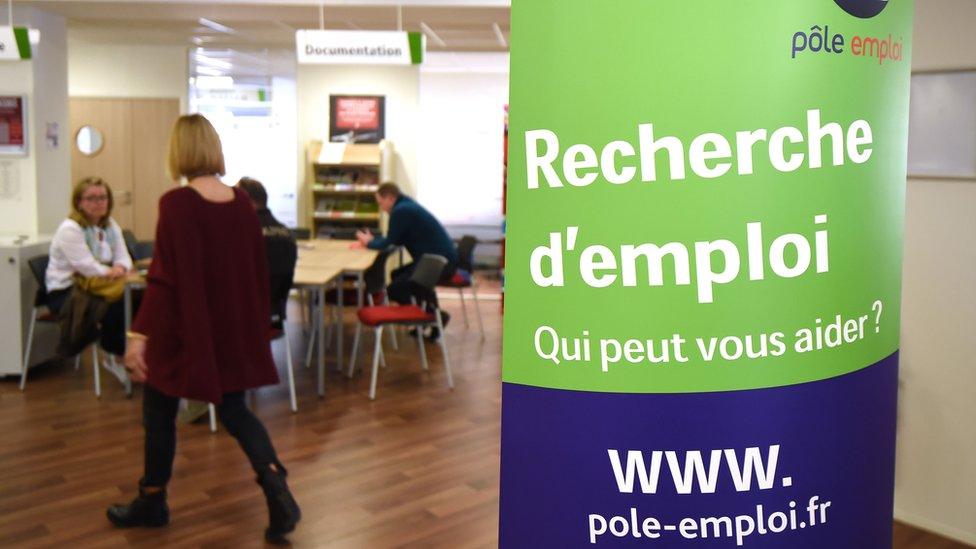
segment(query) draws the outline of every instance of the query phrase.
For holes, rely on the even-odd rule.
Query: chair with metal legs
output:
[[[273,273],[270,285],[272,294],[271,299],[270,340],[272,344],[277,340],[284,341],[287,367],[287,374],[289,386],[290,408],[293,413],[297,412],[297,402],[295,386],[293,362],[290,341],[288,336],[286,315],[288,298],[290,294],[293,280],[290,274],[287,278],[283,275],[276,279]],[[213,404],[209,403],[208,408],[210,427],[211,432],[216,432],[216,410]]]
[[[217,426],[216,411],[214,403],[208,403],[209,426],[211,433],[215,433],[217,430]]]
[[[290,341],[288,335],[287,325],[283,324],[281,329],[272,329],[271,338],[272,343],[279,340],[283,342],[285,346],[285,350],[287,370],[287,374],[289,386],[290,408],[293,413],[297,411],[297,400],[296,395],[294,373],[292,355]]]
[[[297,413],[297,403],[293,363],[290,341],[288,335],[287,326],[284,322],[281,329],[272,329],[270,338],[272,343],[277,340],[283,341],[285,348],[288,381],[289,385],[290,408],[293,413]],[[209,424],[211,432],[216,432],[217,426],[216,408],[213,403],[208,403]]]
[[[484,330],[477,290],[477,285],[473,268],[473,257],[474,249],[477,243],[477,238],[471,235],[464,235],[459,242],[457,247],[458,257],[458,269],[449,280],[438,283],[438,287],[457,289],[461,302],[462,311],[465,327],[469,326],[468,316],[464,294],[464,289],[469,289],[474,300],[475,312],[478,321],[481,338],[484,339]]]
[[[25,390],[32,351],[35,328],[38,323],[46,323],[57,324],[60,320],[48,307],[48,295],[45,278],[47,268],[49,261],[49,255],[43,255],[28,259],[28,265],[32,275],[38,285],[38,289],[35,295],[34,305],[32,309],[22,366],[21,378],[19,387],[21,391]],[[97,345],[93,343],[92,347],[95,394],[100,397],[101,393]],[[81,352],[75,356],[75,371],[80,368]]]
[[[377,303],[388,305],[389,301],[386,291],[387,276],[386,263],[391,254],[400,248],[392,245],[378,253],[371,266],[364,271],[363,276],[364,291],[366,303],[371,306]],[[340,321],[337,314],[337,305],[342,298],[344,306],[354,307],[358,306],[358,292],[361,288],[346,288],[341,279],[338,288],[326,291],[325,304],[332,306],[330,316],[332,323],[328,325],[329,332],[325,339],[327,345],[331,344],[331,327]],[[314,349],[317,343],[317,332],[318,322],[324,322],[324,310],[313,315],[308,344],[306,348],[305,367],[310,368]],[[399,349],[395,331],[389,330],[390,340],[394,349]]]
[[[440,308],[434,306],[433,311],[428,311],[426,302],[419,305],[385,305],[364,307],[358,311],[359,322],[356,329],[348,373],[352,377],[356,364],[363,325],[374,329],[375,344],[371,374],[369,398],[375,400],[379,365],[385,361],[382,346],[382,335],[385,326],[412,326],[417,328],[417,340],[423,370],[429,370],[424,344],[423,333],[425,327],[437,327],[442,335],[439,339],[449,388],[453,389],[454,385],[441,312]],[[426,289],[433,291],[447,262],[446,258],[436,255],[426,254],[420,258],[411,276],[411,281]]]

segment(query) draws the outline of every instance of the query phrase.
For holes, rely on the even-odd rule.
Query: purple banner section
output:
[[[845,376],[793,386],[730,392],[679,394],[617,394],[549,389],[505,383],[503,389],[500,543],[501,548],[641,547],[692,548],[735,547],[808,549],[891,548],[898,352],[875,364]]]

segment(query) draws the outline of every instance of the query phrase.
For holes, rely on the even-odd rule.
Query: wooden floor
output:
[[[297,547],[491,547],[497,544],[500,389],[500,318],[496,302],[482,303],[487,335],[482,343],[475,325],[464,331],[458,301],[444,301],[455,316],[448,335],[457,389],[448,391],[438,348],[428,345],[431,373],[421,372],[414,342],[404,340],[398,353],[388,349],[389,368],[381,371],[377,401],[367,400],[368,378],[360,373],[352,380],[330,372],[325,400],[315,397],[314,371],[298,368],[299,414],[289,412],[285,385],[255,391],[253,408],[268,426],[283,462],[290,469],[290,483],[305,515],[291,539]],[[245,458],[225,431],[212,436],[205,425],[181,426],[175,475],[170,487],[171,524],[165,529],[122,531],[111,528],[103,516],[106,505],[132,498],[143,465],[139,393],[129,401],[111,376],[103,375],[103,397],[98,401],[91,390],[92,372],[85,362],[79,372],[67,364],[36,367],[23,395],[12,378],[0,383],[0,547],[94,547],[147,546],[260,547],[267,514],[263,499]],[[896,548],[947,549],[962,546],[900,524],[895,525]],[[296,335],[292,344],[297,356],[304,346]],[[276,354],[283,365],[281,348],[276,344]]]

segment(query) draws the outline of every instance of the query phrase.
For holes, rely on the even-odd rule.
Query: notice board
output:
[[[26,99],[22,96],[0,96],[0,154],[5,155],[21,156],[27,154],[27,126]]]
[[[334,142],[357,143],[378,143],[385,138],[385,96],[331,95],[330,100],[330,130],[329,141]]]
[[[976,70],[915,73],[911,80],[908,163],[908,174],[912,177],[923,177],[976,179]]]

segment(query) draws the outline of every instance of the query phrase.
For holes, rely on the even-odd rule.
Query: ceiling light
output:
[[[203,26],[215,31],[227,34],[233,34],[237,31],[231,28],[206,18],[199,18],[198,23]]]
[[[196,86],[198,89],[217,90],[234,88],[234,81],[232,77],[228,76],[200,76],[196,78]]]
[[[196,73],[201,75],[216,76],[223,76],[224,72],[218,69],[210,67],[204,66],[197,66],[195,70]]]
[[[232,69],[233,65],[229,62],[218,59],[212,58],[198,53],[194,56],[197,63],[221,69],[228,70]]]

